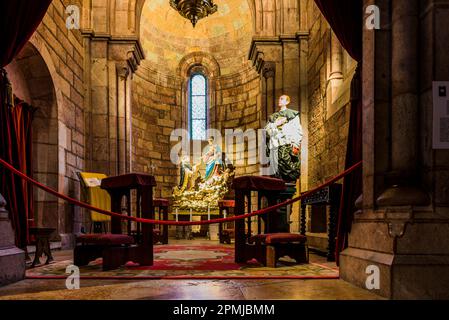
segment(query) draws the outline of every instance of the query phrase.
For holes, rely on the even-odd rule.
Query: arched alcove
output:
[[[35,179],[52,188],[58,191],[58,173],[59,169],[58,152],[58,145],[59,141],[58,132],[58,113],[57,102],[54,84],[48,68],[43,58],[35,46],[29,42],[24,48],[16,57],[13,62],[6,67],[15,95],[20,99],[37,108],[37,110],[34,114],[32,127],[33,133],[33,152],[32,156],[33,162],[33,174]],[[34,195],[35,204],[34,209],[34,224],[38,226],[53,227],[58,229],[58,203],[55,198],[35,188]]]
[[[133,80],[133,124],[134,158],[133,165],[135,169],[157,175],[167,175],[157,184],[162,196],[170,196],[173,186],[177,184],[178,169],[170,160],[170,151],[172,147],[170,136],[174,129],[189,129],[189,82],[192,72],[202,71],[207,80],[207,129],[221,129],[225,126],[230,127],[237,126],[237,119],[232,119],[223,126],[225,118],[238,117],[236,110],[249,103],[256,104],[256,90],[249,92],[258,85],[257,75],[248,57],[248,53],[254,33],[254,28],[252,8],[247,0],[223,0],[217,2],[218,12],[199,21],[195,27],[170,6],[169,1],[151,0],[142,1],[136,0],[136,13],[140,20],[138,24],[139,37],[145,56]],[[257,119],[251,117],[254,123]],[[138,5],[142,7],[140,13]]]
[[[216,83],[221,74],[219,64],[211,54],[203,52],[194,52],[185,56],[181,61],[178,66],[176,73],[182,80],[182,99],[183,97],[182,124],[183,128],[188,129],[189,127],[189,114],[188,110],[189,102],[189,81],[194,73],[201,73],[207,78],[207,104],[208,108],[207,113],[207,128],[213,126],[216,119],[214,114],[210,112],[210,107],[215,105],[215,92],[217,88],[217,84]]]

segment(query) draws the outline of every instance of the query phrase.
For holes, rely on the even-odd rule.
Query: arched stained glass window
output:
[[[190,133],[191,139],[196,140],[206,140],[207,120],[207,81],[204,75],[200,74],[194,74],[190,80],[190,90],[189,109],[190,129]]]

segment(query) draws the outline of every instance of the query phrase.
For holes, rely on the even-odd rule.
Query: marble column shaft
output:
[[[418,0],[396,0],[392,2],[392,102],[391,106],[392,124],[391,131],[392,135],[391,168],[395,177],[396,182],[401,183],[404,178],[409,180],[416,176],[416,171],[418,164],[418,132],[419,128],[418,123],[418,98],[417,94],[418,84],[418,39],[417,35],[418,31]]]

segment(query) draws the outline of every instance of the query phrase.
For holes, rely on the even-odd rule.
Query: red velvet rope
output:
[[[182,226],[201,225],[214,224],[234,221],[268,213],[275,211],[280,208],[294,203],[299,201],[303,198],[307,197],[326,187],[331,185],[352,172],[362,165],[362,161],[358,163],[321,185],[313,189],[308,191],[293,199],[288,200],[273,206],[269,207],[246,214],[232,217],[200,221],[179,221],[144,219],[120,214],[94,207],[86,203],[77,200],[60,193],[34,180],[18,170],[2,159],[0,157],[0,164],[10,171],[39,188],[57,197],[77,206],[103,214],[125,220],[129,220],[141,223],[165,225],[178,225]]]

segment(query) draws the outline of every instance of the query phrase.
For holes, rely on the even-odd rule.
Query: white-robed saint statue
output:
[[[288,182],[294,182],[300,177],[300,160],[299,155],[303,134],[300,122],[300,116],[298,111],[293,110],[286,108],[290,103],[290,96],[284,95],[279,98],[279,111],[270,116],[267,124],[265,128],[267,135],[268,142],[267,149],[267,156],[269,154],[271,174]]]

